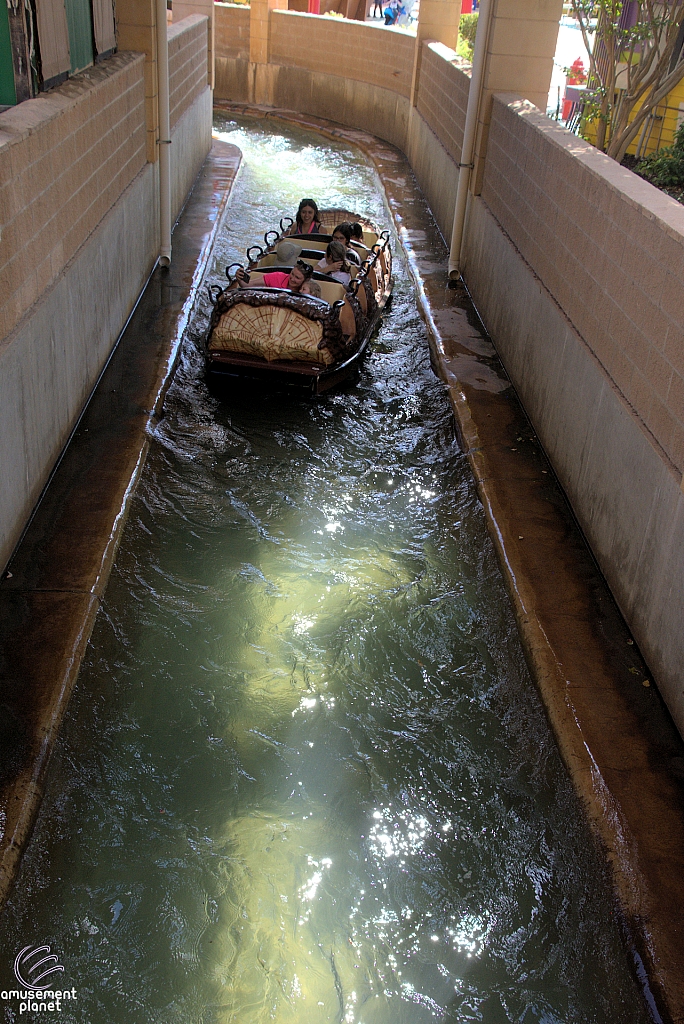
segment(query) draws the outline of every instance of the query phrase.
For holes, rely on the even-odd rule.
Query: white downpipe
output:
[[[481,0],[480,4],[473,58],[471,81],[468,98],[462,150],[453,223],[449,264],[449,278],[459,277],[460,269],[460,260],[470,178],[473,167],[473,157],[478,115],[481,97],[492,0]]]
[[[167,0],[156,0],[158,96],[159,122],[160,243],[160,252],[159,261],[162,267],[169,267],[171,259],[171,200],[170,177],[170,123],[167,19]]]

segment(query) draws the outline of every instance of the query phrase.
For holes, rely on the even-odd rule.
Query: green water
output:
[[[604,872],[562,767],[527,670],[466,461],[459,451],[445,391],[431,371],[424,327],[398,251],[395,298],[356,387],[314,403],[242,393],[219,405],[203,386],[200,343],[208,312],[204,304],[194,322],[159,425],[51,770],[47,796],[15,890],[0,926],[0,987],[11,988],[13,955],[26,944],[51,943],[78,995],[58,1013],[18,1013],[18,1004],[3,1003],[4,1020],[58,1020],[63,1024],[324,1024],[421,1024],[444,1021],[644,1024],[648,1019],[620,935]],[[348,151],[308,133],[248,122],[218,124],[223,137],[243,148],[244,162],[217,250],[214,277],[304,195],[319,196],[322,205],[347,205],[390,225],[372,170]]]

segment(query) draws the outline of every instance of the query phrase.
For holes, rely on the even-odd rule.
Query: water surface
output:
[[[446,1021],[643,1024],[647,1019],[620,937],[606,879],[524,665],[518,638],[466,461],[459,451],[445,391],[430,369],[425,330],[399,253],[395,297],[356,388],[314,402],[239,392],[222,405],[209,396],[202,379],[201,339],[209,310],[202,301],[158,428],[52,767],[39,822],[0,930],[2,987],[10,988],[13,954],[28,943],[51,942],[79,996],[58,1018],[66,1024],[267,1024],[423,1024]],[[357,155],[310,133],[247,120],[216,125],[245,155],[215,259],[214,278],[306,194],[390,223],[374,173]],[[20,1019],[6,1003],[5,1021]]]

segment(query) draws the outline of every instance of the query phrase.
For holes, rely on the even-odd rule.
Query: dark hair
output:
[[[352,233],[351,224],[348,222],[342,222],[334,228],[333,232],[332,232],[334,238],[335,233],[339,233],[343,235],[348,245],[350,242],[352,237]]]
[[[351,271],[348,263],[346,260],[346,247],[340,241],[331,241],[326,248],[326,256],[330,258],[334,262],[342,261],[342,265],[341,270],[348,273]]]
[[[302,260],[298,259],[292,269],[298,269],[304,276],[305,281],[311,278],[314,272],[314,268],[308,263]]]
[[[350,224],[350,228],[352,237],[362,242],[363,242],[363,229],[360,223],[355,222]]]
[[[314,223],[320,223],[319,213],[316,201],[309,198],[301,199],[296,216],[296,227],[298,230],[302,228],[301,213],[303,207],[308,206],[314,209]]]

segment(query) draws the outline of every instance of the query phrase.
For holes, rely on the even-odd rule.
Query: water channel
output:
[[[623,944],[605,873],[563,768],[527,670],[469,469],[458,447],[447,395],[430,368],[426,333],[397,243],[395,297],[356,387],[314,402],[239,393],[220,405],[203,386],[200,345],[208,307],[195,317],[152,447],[52,766],[46,798],[16,886],[0,924],[0,987],[11,989],[13,952],[30,943],[52,943],[79,997],[57,1015],[61,1024],[324,1024],[425,1024],[432,1020],[568,1024],[643,1024],[649,1020]],[[220,136],[240,146],[245,157],[215,257],[214,279],[304,194],[390,222],[374,172],[356,153],[301,130],[218,119]],[[4,1004],[5,1021],[57,1019],[55,1014],[23,1014]]]

